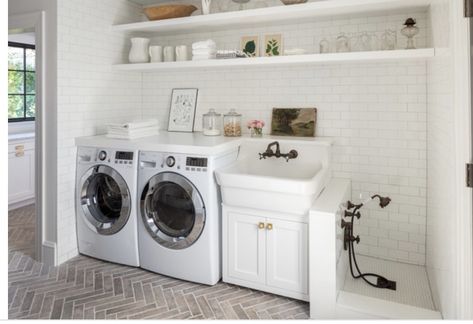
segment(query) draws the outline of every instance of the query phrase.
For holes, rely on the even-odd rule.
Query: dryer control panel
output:
[[[207,171],[208,162],[207,158],[187,157],[186,160],[186,171],[190,171],[205,172]]]

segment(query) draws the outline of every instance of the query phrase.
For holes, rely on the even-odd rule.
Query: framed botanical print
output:
[[[172,94],[168,126],[168,131],[173,132],[193,132],[198,92],[198,89],[173,89]]]
[[[282,55],[283,51],[282,36],[281,34],[277,34],[273,35],[266,35],[265,37],[265,41],[264,45],[265,51],[264,56],[278,56]]]
[[[245,53],[248,57],[258,57],[259,55],[259,37],[257,36],[245,36],[241,38],[241,43],[240,48],[241,46],[241,51]]]

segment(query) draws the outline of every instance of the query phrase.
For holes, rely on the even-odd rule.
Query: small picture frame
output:
[[[248,57],[258,57],[259,55],[259,37],[257,36],[243,36],[241,39],[241,43],[240,48],[241,46],[241,51],[245,53]]]
[[[168,131],[173,132],[193,132],[196,108],[198,93],[198,89],[173,89],[172,93],[170,110],[169,114]]]
[[[265,35],[264,50],[265,51],[264,56],[268,57],[271,56],[278,56],[282,55],[283,51],[282,36],[281,34],[275,34],[271,35]]]
[[[278,136],[312,137],[316,137],[317,108],[273,108],[271,128],[271,135]]]

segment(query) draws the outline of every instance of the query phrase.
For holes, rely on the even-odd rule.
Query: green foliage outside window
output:
[[[35,51],[34,46],[23,44],[13,43],[9,43],[8,52],[8,115],[9,121],[21,121],[34,120],[35,114]]]

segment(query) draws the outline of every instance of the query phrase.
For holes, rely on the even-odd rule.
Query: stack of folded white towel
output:
[[[129,139],[129,140],[156,135],[159,133],[158,120],[154,119],[148,120],[139,120],[127,123],[119,124],[108,124],[106,137],[112,138],[123,139]]]
[[[203,41],[197,42],[192,44],[192,52],[193,56],[192,60],[196,61],[197,60],[202,60],[215,59],[217,51],[216,47],[216,43],[213,40],[209,39],[205,41]]]

